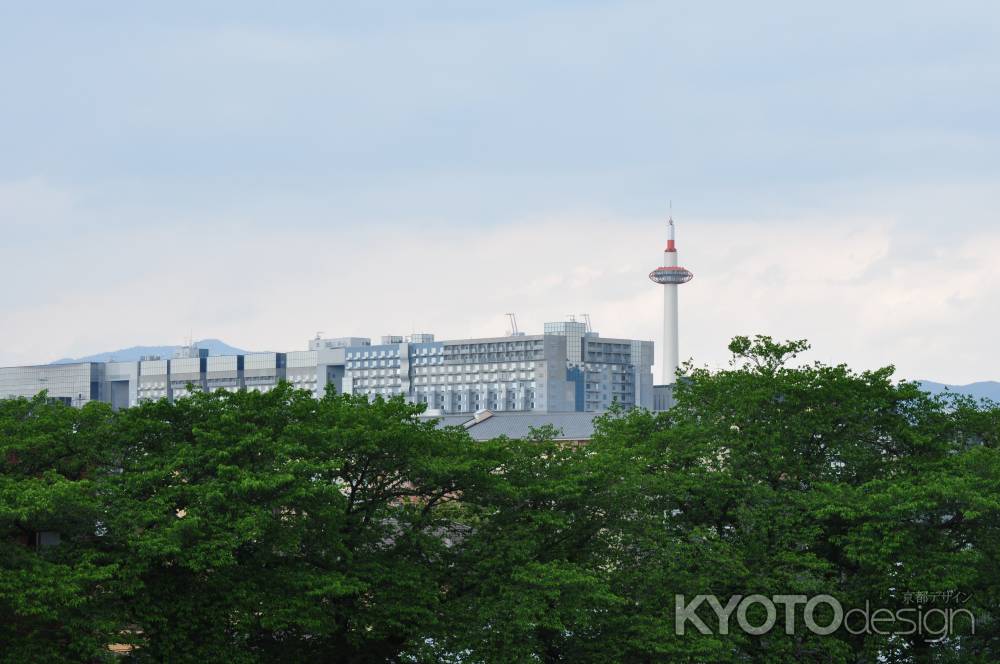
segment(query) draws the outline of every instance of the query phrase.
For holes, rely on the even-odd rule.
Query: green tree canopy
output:
[[[95,403],[79,409],[48,401],[43,393],[34,399],[0,400],[0,660],[11,662],[79,662],[103,650],[118,624],[114,610],[116,599],[107,586],[117,572],[117,554],[99,534],[106,516],[107,496],[102,493],[108,473],[108,453],[115,443],[113,415],[108,407]]]
[[[96,661],[114,658],[107,646],[120,643],[135,661],[210,662],[342,661],[347,662],[992,662],[1000,660],[1000,578],[1000,407],[957,397],[931,397],[912,383],[894,381],[892,368],[858,372],[841,365],[791,364],[808,344],[737,336],[730,368],[718,372],[687,366],[669,413],[614,410],[598,420],[594,439],[585,445],[560,443],[548,428],[525,440],[473,441],[462,428],[439,426],[401,398],[382,400],[329,393],[320,399],[284,384],[273,392],[200,393],[114,412],[99,403],[76,410],[40,397],[0,402],[0,661]],[[977,617],[975,635],[964,622],[941,640],[915,635],[784,633],[783,623],[765,634],[721,633],[711,611],[700,612],[711,634],[690,627],[677,634],[676,596],[833,595],[847,608],[870,606],[897,610],[915,606],[917,594],[946,592]],[[923,599],[926,608],[944,608],[945,599]]]

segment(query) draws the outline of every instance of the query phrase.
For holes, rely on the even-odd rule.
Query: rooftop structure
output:
[[[485,410],[474,414],[450,415],[436,418],[439,426],[462,426],[474,440],[484,441],[503,436],[513,439],[524,439],[530,437],[533,431],[545,426],[552,426],[556,431],[554,439],[558,441],[583,442],[591,440],[594,432],[594,419],[604,413],[597,412],[533,413],[496,412]]]

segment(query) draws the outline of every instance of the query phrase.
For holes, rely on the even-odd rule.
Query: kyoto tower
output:
[[[666,385],[675,383],[679,360],[678,325],[678,299],[677,290],[679,285],[686,283],[694,277],[693,273],[678,264],[674,232],[674,223],[671,214],[668,220],[668,238],[662,265],[651,272],[648,277],[654,282],[663,286],[664,292],[663,317],[663,334],[662,339],[663,349],[662,384]]]

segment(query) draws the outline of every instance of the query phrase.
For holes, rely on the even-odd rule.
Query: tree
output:
[[[126,552],[119,584],[129,599],[128,622],[135,626],[135,658],[161,661],[293,661],[313,658],[352,662],[393,660],[432,631],[438,616],[438,602],[445,571],[438,560],[456,534],[454,522],[445,515],[463,481],[485,473],[464,432],[439,429],[417,418],[420,408],[398,399],[368,401],[363,397],[328,394],[320,400],[284,384],[271,392],[197,393],[172,404],[164,401],[127,410],[119,417],[118,434],[128,442],[121,459],[123,471],[115,485],[115,515],[109,527]]]
[[[437,640],[439,658],[465,662],[520,661],[722,662],[995,661],[997,600],[998,503],[1000,412],[994,405],[930,397],[913,384],[892,381],[893,368],[862,372],[819,364],[788,366],[808,345],[803,341],[779,342],[767,337],[736,337],[730,347],[734,354],[732,368],[716,372],[689,367],[676,392],[677,407],[667,413],[615,410],[599,420],[594,440],[584,447],[561,445],[546,431],[528,441],[509,441],[501,481],[465,493],[461,507],[471,529],[462,546],[452,553],[458,582],[448,587],[444,607],[453,618]],[[798,630],[785,635],[784,622],[760,637],[744,633],[734,623],[725,635],[711,612],[701,615],[712,631],[706,635],[690,626],[678,635],[674,612],[676,596],[716,595],[723,604],[733,595],[834,595],[845,607],[912,608],[906,595],[951,590],[973,598],[960,606],[977,614],[976,635],[960,620],[954,633],[935,643],[935,635],[887,636],[839,631],[823,637],[802,628],[802,606],[798,606]],[[751,623],[761,624],[766,615],[750,611]],[[833,616],[818,614],[820,624]]]
[[[997,443],[1000,411],[994,405],[932,398],[913,384],[892,382],[892,368],[856,373],[844,366],[807,365],[789,368],[787,361],[809,347],[803,342],[778,343],[768,337],[735,338],[733,368],[717,372],[690,368],[676,390],[677,407],[665,414],[634,412],[602,421],[593,451],[622,456],[630,473],[621,490],[636,501],[635,518],[621,521],[622,539],[631,543],[615,572],[616,593],[629,599],[627,660],[667,655],[673,661],[945,661],[960,654],[963,662],[996,660],[996,627],[984,621],[996,615],[997,583],[992,561],[996,561],[1000,490]],[[924,637],[854,636],[842,630],[823,638],[802,630],[787,636],[779,628],[757,638],[740,633],[703,635],[690,628],[682,638],[673,633],[673,595],[831,594],[850,607],[909,608],[907,594],[954,589],[974,598],[964,607],[981,617],[974,638],[963,622],[958,633],[934,644]]]
[[[107,470],[105,452],[113,444],[112,413],[106,405],[94,403],[78,409],[50,400],[43,393],[34,398],[0,400],[0,662],[74,662],[96,660],[107,654],[108,637],[117,627],[114,613],[115,599],[107,586],[117,571],[116,558],[99,531],[104,512],[99,479]]]
[[[619,512],[613,501],[614,469],[602,465],[604,457],[594,455],[587,447],[553,441],[556,432],[548,426],[523,441],[500,439],[493,442],[503,465],[497,465],[494,481],[466,487],[457,516],[468,528],[460,546],[450,552],[451,580],[446,587],[443,608],[446,621],[436,639],[440,646],[435,659],[468,662],[573,661],[617,661],[619,639],[608,639],[603,627],[607,615],[620,611],[623,599],[614,593],[605,567],[615,548],[607,536],[607,528]]]

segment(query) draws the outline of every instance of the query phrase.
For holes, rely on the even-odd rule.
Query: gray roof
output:
[[[603,414],[599,412],[557,412],[549,413],[527,412],[494,412],[486,411],[475,415],[442,415],[436,417],[439,426],[464,426],[474,440],[487,440],[501,436],[506,436],[513,439],[522,439],[528,437],[532,429],[548,425],[554,426],[559,431],[556,440],[588,440],[592,438],[594,429],[593,419]]]

